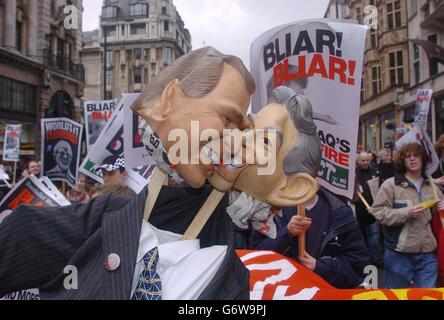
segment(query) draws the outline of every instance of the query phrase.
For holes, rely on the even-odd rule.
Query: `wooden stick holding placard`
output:
[[[2,179],[3,181],[10,190],[11,188],[11,186],[6,179]]]
[[[429,174],[428,177],[430,184],[431,185],[434,196],[434,199],[438,201],[439,200],[437,191],[436,186],[431,176]]]
[[[358,191],[357,194],[361,201],[363,202],[367,209],[371,208],[371,207],[366,200],[360,191]]]
[[[299,245],[299,257],[305,257],[306,252],[305,249],[305,231],[299,235],[298,243]],[[301,217],[305,217],[305,206],[303,205],[298,205],[297,207],[298,213]]]
[[[17,166],[17,162],[18,161],[14,162],[14,166],[13,177],[13,184],[17,183],[16,182],[16,176]]]

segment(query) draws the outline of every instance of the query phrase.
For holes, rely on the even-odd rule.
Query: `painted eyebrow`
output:
[[[224,105],[222,105],[218,107],[220,111],[220,113],[227,117],[233,122],[239,125],[244,125],[245,121],[244,120],[244,116],[236,109],[232,107]]]

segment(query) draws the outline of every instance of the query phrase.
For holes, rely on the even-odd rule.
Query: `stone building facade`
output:
[[[0,0],[0,145],[2,144],[4,124],[9,123],[19,123],[23,124],[22,151],[23,160],[34,158],[38,159],[40,154],[39,139],[40,119],[45,116],[65,116],[79,121],[81,112],[81,99],[83,95],[84,83],[84,67],[80,64],[81,32],[83,7],[82,0]],[[64,27],[67,18],[69,29]]]
[[[113,0],[103,0],[100,28],[98,33],[99,41],[90,33],[84,33],[84,44],[82,54],[82,60],[86,67],[87,77],[85,98],[90,100],[107,99],[119,99],[122,93],[141,91],[144,86],[167,65],[177,58],[191,50],[191,36],[178,12],[173,4],[172,0],[141,0],[135,1]],[[96,69],[99,64],[103,68],[100,72]],[[100,82],[100,87],[96,86]],[[94,34],[97,36],[97,30]]]

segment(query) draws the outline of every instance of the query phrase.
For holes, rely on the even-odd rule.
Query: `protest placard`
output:
[[[87,150],[89,151],[97,140],[105,126],[107,121],[112,115],[112,114],[115,109],[117,104],[117,100],[105,100],[101,101],[84,101],[84,114],[86,130],[86,134]]]
[[[41,119],[41,126],[42,130],[41,143],[42,175],[54,181],[66,181],[71,187],[75,187],[78,168],[81,143],[81,138],[83,127],[82,125],[66,118],[51,118],[49,119]]]
[[[266,105],[273,89],[283,85],[291,88],[298,94],[306,96],[312,104],[315,121],[322,144],[322,159],[318,177],[319,183],[334,193],[349,197],[353,197],[359,119],[360,89],[365,40],[367,27],[350,22],[324,19],[291,23],[271,29],[257,38],[251,46],[251,71],[256,83],[256,90],[252,98],[252,111],[256,112]]]
[[[3,161],[8,161],[15,162],[19,161],[20,147],[20,140],[22,128],[21,124],[12,125],[14,124],[6,124],[5,128],[3,148],[3,158],[2,156]]]

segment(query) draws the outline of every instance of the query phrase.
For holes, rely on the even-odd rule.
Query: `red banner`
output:
[[[415,288],[390,290],[382,289],[337,289],[329,284],[317,275],[294,260],[271,251],[257,251],[237,250],[237,253],[245,265],[250,271],[250,298],[253,300],[444,300],[444,288],[419,289]]]

